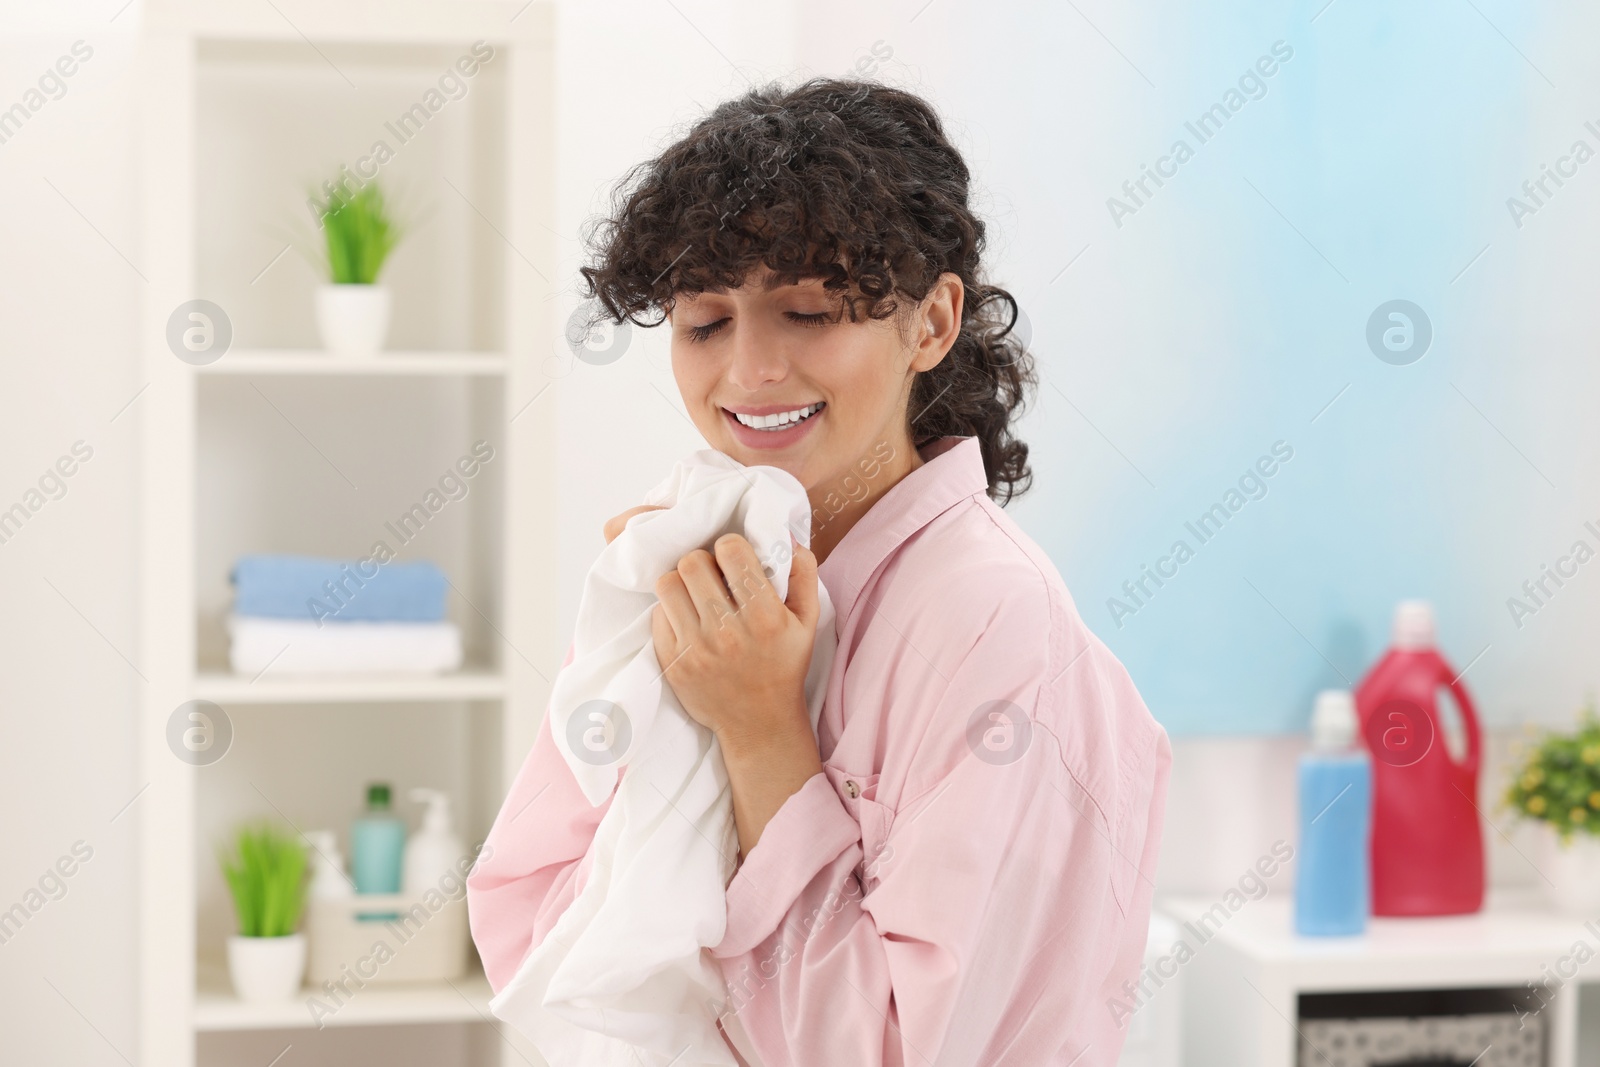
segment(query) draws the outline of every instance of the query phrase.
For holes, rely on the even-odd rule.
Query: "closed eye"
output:
[[[832,314],[825,312],[812,313],[786,312],[786,317],[791,321],[804,327],[820,327],[829,324],[833,318]],[[730,320],[726,317],[713,322],[698,326],[688,327],[687,334],[692,342],[703,342],[722,330]]]
[[[726,317],[701,326],[690,327],[687,332],[692,342],[704,341],[717,332],[730,320]]]

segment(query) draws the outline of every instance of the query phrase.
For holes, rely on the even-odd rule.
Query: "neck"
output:
[[[806,490],[812,509],[811,549],[820,565],[851,529],[891,487],[924,462],[912,444],[908,435],[903,435],[896,441],[886,436],[867,449],[863,456],[835,476]]]

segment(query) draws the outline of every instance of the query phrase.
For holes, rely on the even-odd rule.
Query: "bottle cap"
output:
[[[1321,750],[1347,749],[1353,746],[1357,731],[1357,720],[1355,703],[1350,690],[1331,689],[1319,692],[1316,697],[1312,719],[1312,743],[1314,748]]]
[[[367,785],[367,805],[369,809],[380,810],[389,809],[391,802],[391,786],[385,782],[378,782]]]
[[[1407,600],[1399,603],[1395,612],[1391,644],[1397,649],[1410,650],[1427,649],[1435,646],[1436,636],[1435,616],[1431,604],[1421,600]]]

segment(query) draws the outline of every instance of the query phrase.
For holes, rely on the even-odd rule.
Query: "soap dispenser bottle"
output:
[[[402,863],[406,829],[404,822],[391,811],[391,786],[385,782],[374,782],[367,787],[367,803],[364,815],[353,822],[351,833],[353,874],[356,890],[359,894],[394,894],[400,891]]]
[[[1364,932],[1370,908],[1369,856],[1371,828],[1372,780],[1370,758],[1358,739],[1356,705],[1348,690],[1326,690],[1318,693],[1312,718],[1311,750],[1301,757],[1299,767],[1299,799],[1300,845],[1295,890],[1295,930],[1302,935],[1317,936],[1355,935]]]
[[[460,878],[462,874],[455,866],[465,857],[465,847],[453,831],[449,795],[439,790],[413,787],[408,794],[413,801],[427,804],[421,827],[406,843],[403,887],[406,894],[420,894],[429,889],[443,889],[440,884],[448,873]]]

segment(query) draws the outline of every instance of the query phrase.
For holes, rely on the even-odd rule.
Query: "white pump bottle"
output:
[[[408,894],[420,894],[432,888],[449,893],[449,886],[440,884],[448,874],[461,878],[462,872],[456,867],[466,856],[465,847],[452,828],[449,795],[439,790],[424,788],[411,788],[407,794],[413,801],[428,804],[421,828],[410,836],[405,845],[402,890]]]

